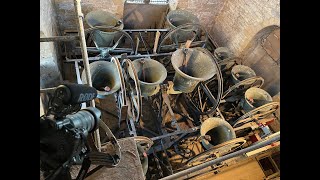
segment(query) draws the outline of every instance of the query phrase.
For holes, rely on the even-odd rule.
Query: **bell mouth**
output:
[[[248,105],[253,108],[256,108],[271,102],[273,101],[271,96],[264,90],[260,88],[256,88],[252,87],[254,88],[249,88],[245,93],[245,100]]]
[[[199,81],[205,81],[213,77],[216,73],[215,65],[212,58],[208,55],[198,50],[190,48],[186,48],[187,52],[185,55],[182,49],[180,49],[176,50],[172,55],[171,60],[172,65],[176,72],[177,73],[183,77],[194,80]],[[188,57],[188,61],[185,65],[183,64],[186,60]]]
[[[200,132],[201,136],[209,136],[210,138],[209,140],[205,139],[202,139],[201,141],[203,146],[207,149],[209,149],[220,144],[233,139],[236,138],[235,132],[230,124],[224,120],[220,118],[207,118],[202,124],[200,128]]]
[[[221,61],[225,59],[233,57],[233,55],[229,49],[225,47],[219,47],[214,50],[214,54],[217,58],[220,62]]]
[[[141,84],[150,85],[157,85],[161,83],[166,79],[167,75],[167,71],[163,65],[159,62],[155,60],[146,58],[140,58],[142,59],[137,59],[132,62],[136,71],[139,81]],[[133,73],[130,67],[129,72],[129,74],[132,79],[133,77]]]
[[[257,76],[256,75],[256,74],[250,67],[242,65],[237,65],[232,68],[231,73],[233,79],[235,83],[242,81],[249,78]]]
[[[122,30],[124,26],[122,22],[114,15],[106,11],[98,10],[96,11],[92,11],[88,13],[85,17],[85,19],[88,25],[92,28],[98,26],[113,27],[119,30]],[[102,32],[109,32],[107,33],[117,32],[114,30],[105,30],[101,29]]]
[[[187,11],[181,10],[173,10],[175,11],[170,11],[167,15],[167,22],[168,22],[170,26],[175,27],[189,23],[191,23],[195,24],[199,22],[199,19],[194,15]]]
[[[97,61],[89,64],[90,71],[92,80],[92,86],[96,89],[98,93],[97,97],[100,98],[104,98],[108,95],[112,94],[120,89],[120,77],[115,64],[111,62],[103,61]],[[85,69],[82,73],[81,78],[83,82],[83,83],[87,83],[85,72]]]

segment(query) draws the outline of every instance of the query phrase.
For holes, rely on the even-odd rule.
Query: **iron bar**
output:
[[[58,41],[68,41],[79,40],[79,36],[51,36],[53,37],[40,38],[40,42]],[[156,31],[163,32],[168,32],[171,30],[169,29],[124,29],[122,30],[129,33],[136,32],[158,32]],[[219,47],[217,43],[215,42],[210,34],[207,35],[209,36],[208,38],[210,41],[214,46],[214,48],[215,48]]]
[[[131,33],[134,32],[158,32],[156,31],[163,32],[167,32],[171,29],[123,29],[123,31]]]
[[[270,144],[279,140],[280,140],[280,133],[275,136],[271,138],[253,145],[243,149],[234,152],[218,158],[204,163],[190,168],[179,172],[169,176],[163,178],[160,180],[172,180],[189,174],[207,167],[221,162],[229,159],[243,154],[260,148]]]
[[[191,133],[196,131],[200,129],[200,128],[198,125],[197,127],[189,128],[191,129],[177,131],[170,133],[169,133],[155,137],[151,138],[152,142],[153,141],[164,138],[170,136],[181,134],[186,133]]]
[[[141,32],[139,32],[139,35],[142,41],[144,46],[147,51],[146,51],[149,56],[149,49],[148,49],[144,40],[141,34]]]
[[[194,47],[203,44],[201,43],[205,43],[205,41],[193,41],[195,42],[191,42],[190,47]],[[177,45],[175,44],[171,44],[169,45],[162,45],[161,48],[166,49],[164,48],[169,48],[174,47]],[[181,46],[185,46],[186,43],[180,43]]]
[[[129,55],[126,57],[131,58],[135,58],[150,57],[166,56],[168,56],[172,55],[173,52],[169,52],[169,53],[151,54],[135,55]],[[96,57],[89,57],[88,60],[91,61],[95,61],[104,59],[106,58]],[[65,62],[83,61],[83,59],[69,59],[67,57]],[[116,55],[112,57],[121,58],[121,55]],[[111,57],[107,58],[110,59],[111,59]]]
[[[183,138],[188,135],[190,134],[188,133],[181,132],[183,133],[172,141],[166,142],[164,145],[162,141],[164,139],[162,138],[160,139],[161,145],[159,145],[151,147],[147,153],[148,154],[152,151],[158,152],[160,151],[164,151],[172,146],[178,142],[180,142],[182,138]]]
[[[139,126],[137,127],[141,129],[141,130],[146,132],[154,136],[159,136],[159,134],[158,134],[153,131],[146,128],[146,127]]]
[[[40,38],[40,42],[45,42],[60,41],[70,41],[79,40],[79,36],[52,36],[50,37],[44,37]]]
[[[77,79],[77,83],[79,84],[83,84],[82,80],[81,79],[79,67],[79,62],[76,62],[75,60],[74,65],[75,63],[75,68]],[[86,108],[86,103],[85,102],[81,104],[81,108]]]
[[[205,83],[204,85],[201,81],[200,84],[201,89],[205,92],[205,93],[208,97],[212,104],[216,104],[217,102],[215,98],[212,94],[210,90],[209,89]]]
[[[57,87],[54,87],[50,88],[40,89],[40,93],[42,93],[53,92],[56,88]]]
[[[208,32],[208,38],[211,43],[214,47],[215,49],[219,47],[220,47],[210,34]]]
[[[128,33],[139,32],[158,32],[156,31],[163,32],[168,32],[171,30],[169,29],[124,29],[122,30]],[[65,31],[69,31],[73,33],[77,33],[77,30],[67,30]],[[84,31],[88,31],[92,29],[93,28],[88,28],[90,29],[87,29]],[[108,28],[113,28],[111,27],[105,27]]]
[[[126,48],[119,48],[111,49],[108,47],[100,47],[101,49],[105,49],[109,48],[109,50],[108,51],[112,53],[131,53],[132,51],[132,49]],[[88,52],[96,53],[100,53],[102,51],[100,50],[95,47],[87,47]],[[77,50],[81,47],[76,47],[74,51],[73,49],[72,52],[77,53],[79,52]]]

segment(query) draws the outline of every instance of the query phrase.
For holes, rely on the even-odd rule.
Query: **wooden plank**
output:
[[[280,141],[276,142],[261,148],[255,150],[247,153],[246,154],[248,157],[256,154],[270,149],[276,147],[280,145]]]

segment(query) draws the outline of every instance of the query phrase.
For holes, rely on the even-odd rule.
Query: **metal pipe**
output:
[[[91,72],[90,74],[89,61],[88,56],[86,43],[84,30],[83,21],[84,16],[81,10],[81,3],[80,5],[81,0],[74,0],[74,4],[77,17],[78,26],[77,26],[80,39],[80,45],[82,53],[83,63],[84,61],[84,66],[86,74],[86,78],[89,86],[92,87]],[[99,128],[98,129],[94,131],[94,136],[96,145],[98,150],[101,151],[101,143],[100,139]],[[91,107],[95,107],[95,102],[93,99],[90,103]]]
[[[167,32],[170,30],[168,29],[123,29],[123,31],[131,33],[132,32],[158,32],[156,31],[163,32]]]
[[[79,62],[74,61],[76,62],[74,62],[75,66],[75,72],[76,70],[77,83],[79,84],[83,84],[82,80],[81,79],[79,67]],[[81,108],[86,108],[87,107],[85,102],[81,104]]]
[[[150,57],[166,56],[168,56],[172,55],[173,52],[169,52],[169,53],[152,54],[134,55],[128,55],[127,58],[135,58]],[[104,59],[105,58],[97,57],[89,57],[88,60],[91,61],[95,61]],[[65,62],[83,61],[83,59],[69,59],[67,57]],[[121,55],[114,55],[116,56],[112,56],[112,57],[121,58]],[[111,57],[108,58],[111,59]]]
[[[40,89],[40,93],[42,93],[53,92],[56,88],[57,87],[54,87],[50,88]]]
[[[270,144],[276,141],[280,140],[280,133],[275,136],[271,138],[243,149],[226,155],[210,161],[204,163],[190,168],[171,175],[163,178],[159,180],[172,180],[189,174],[207,167],[221,162],[226,160],[243,154],[260,148]]]
[[[133,58],[148,57],[153,57],[164,56],[168,56],[172,55],[173,52],[168,52],[170,53],[155,54],[149,54],[135,55],[130,55],[126,56],[129,58]],[[120,54],[119,57],[121,57]],[[117,57],[116,55],[115,57]]]
[[[82,59],[70,59],[66,57],[65,63],[66,62],[80,62],[84,60]],[[89,57],[88,60],[91,61],[95,61],[104,59],[106,58],[96,57]]]
[[[142,129],[141,130],[153,135],[154,136],[160,136],[158,134],[144,127],[140,127],[142,126],[138,127]]]
[[[70,41],[79,40],[79,36],[53,36],[51,37],[44,37],[40,38],[40,42],[44,42],[59,41]]]
[[[102,50],[98,50],[101,49],[108,49],[109,48],[109,51],[121,51],[119,50],[126,51],[132,51],[132,49],[128,48],[116,48],[112,49],[109,47],[98,47],[100,48],[98,49],[96,47],[87,47],[87,50],[90,51],[95,51],[99,52]],[[82,47],[75,47],[75,49],[79,49]]]
[[[196,131],[200,129],[200,128],[201,127],[198,126],[185,130],[176,131],[172,133],[169,133],[162,135],[151,138],[152,142],[153,141],[164,138],[170,136],[181,134],[186,133],[191,133]]]
[[[205,41],[194,41],[193,43],[192,41],[190,45],[189,43],[189,47],[194,47],[202,44],[203,43],[207,42]],[[175,44],[171,44],[169,45],[163,45],[160,47],[164,49],[165,48],[175,47],[177,45]],[[179,45],[184,46],[186,45],[186,43],[182,43]]]
[[[169,29],[124,29],[122,30],[129,33],[136,32],[155,32],[159,31],[160,32],[168,32],[171,30]],[[70,32],[73,32],[71,33],[75,32],[76,34],[76,30],[70,30]],[[91,28],[87,29],[85,30],[87,31],[93,29]],[[113,28],[111,27],[105,27],[108,28]]]

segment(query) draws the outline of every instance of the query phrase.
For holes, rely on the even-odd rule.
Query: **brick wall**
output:
[[[257,32],[265,27],[272,25],[280,25],[280,0],[252,0],[250,1],[244,0],[171,0],[169,2],[173,8],[185,10],[189,11],[198,17],[200,21],[200,24],[204,25],[220,46],[227,46],[238,55],[245,48],[252,38]],[[68,29],[76,29],[75,13],[74,12],[73,0],[54,0],[57,16],[57,20],[61,31]],[[122,18],[124,5],[125,0],[82,0],[81,3],[83,12],[85,15],[89,12],[93,10],[101,9],[109,12],[115,14],[118,18]],[[85,22],[85,28],[89,27]]]
[[[225,0],[179,0],[176,9],[179,9],[186,10],[192,13],[198,17],[200,21],[200,24],[204,26],[207,30],[209,33],[213,26],[214,22],[217,17],[219,13],[222,9],[225,2]]]
[[[173,9],[181,9],[189,11],[194,14],[199,18],[201,24],[205,26],[209,32],[212,27],[213,23],[212,23],[219,12],[222,8],[225,0],[204,0],[200,1],[196,0],[170,0],[169,2],[172,6]],[[119,18],[122,18],[123,14],[124,4],[125,0],[81,0],[82,10],[84,15],[93,10],[97,10],[99,9],[107,11],[114,14]],[[76,25],[74,9],[73,0],[54,0],[56,6],[57,18],[61,31],[68,29],[76,29]],[[89,27],[85,22],[85,28]]]
[[[53,0],[55,1],[55,5],[57,16],[57,20],[59,24],[61,32],[64,30],[71,30],[69,29],[75,30],[77,29],[76,25],[77,25],[73,0]],[[81,2],[81,6],[83,14],[85,15],[91,11],[96,10],[102,10],[107,11],[113,14],[119,18],[122,18],[124,5],[125,0],[82,0]],[[84,24],[85,28],[86,28],[90,27],[85,23]]]
[[[280,26],[280,0],[226,0],[222,9],[213,21],[212,26],[210,33],[218,44],[220,46],[226,46],[230,48],[236,55],[239,55],[247,45],[255,34],[262,29],[268,26],[275,25]]]

